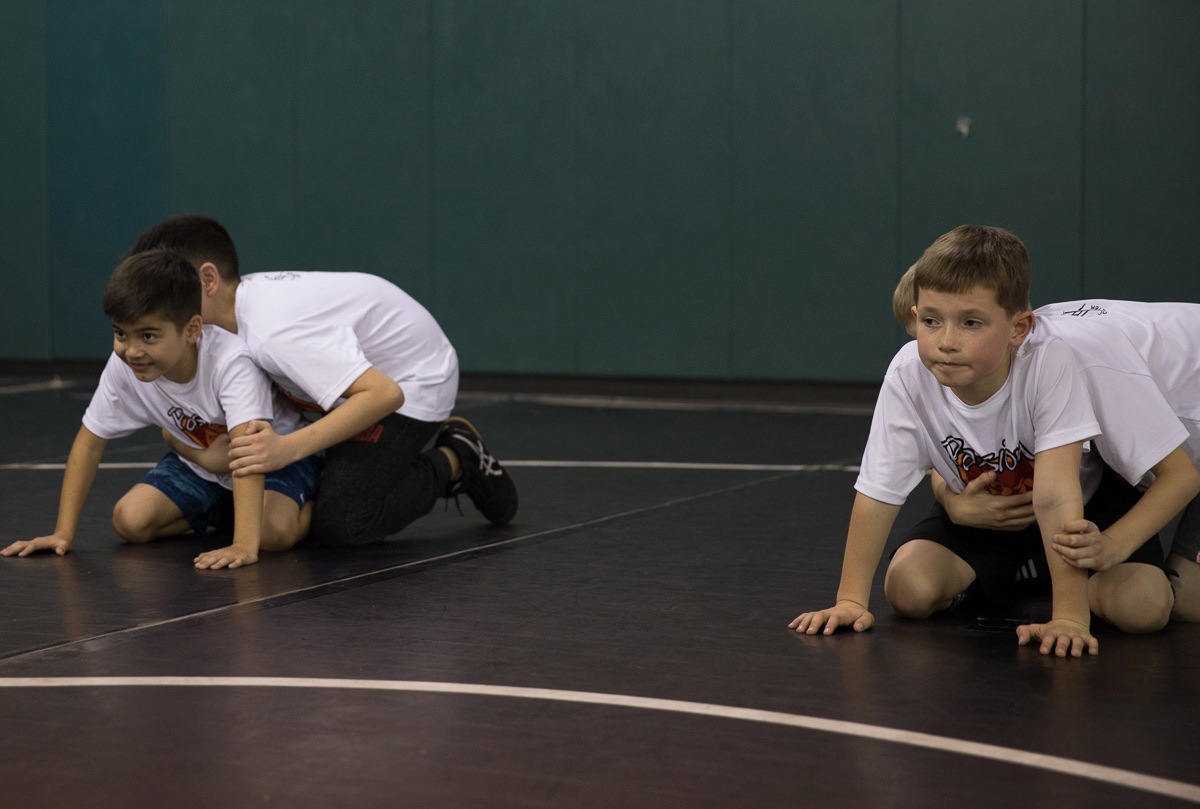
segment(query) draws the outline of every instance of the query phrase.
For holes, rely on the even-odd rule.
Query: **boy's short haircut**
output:
[[[159,315],[173,324],[181,331],[191,319],[201,313],[202,288],[199,276],[194,266],[184,256],[165,250],[152,250],[133,254],[122,260],[108,281],[103,299],[103,311],[114,323],[131,324],[151,315]]]
[[[914,267],[910,267],[902,276],[894,290],[892,302],[893,313],[898,322],[907,329],[911,326],[915,319],[911,309],[915,304],[915,292],[913,284]]]
[[[140,237],[130,254],[155,249],[171,250],[188,258],[196,268],[210,262],[216,266],[222,279],[236,281],[239,277],[238,257],[233,241],[224,227],[211,218],[197,215],[181,215],[168,218],[151,228]]]
[[[1000,228],[975,225],[962,225],[938,238],[913,266],[914,302],[918,299],[921,288],[947,293],[961,293],[980,286],[993,290],[998,304],[1011,316],[1029,309],[1030,263],[1026,247],[1013,233]]]

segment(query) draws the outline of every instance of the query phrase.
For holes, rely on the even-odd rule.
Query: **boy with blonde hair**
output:
[[[130,255],[117,267],[106,286],[103,307],[113,324],[114,348],[89,405],[65,467],[56,529],[51,535],[15,542],[0,552],[4,556],[25,556],[42,549],[65,555],[75,538],[79,517],[108,440],[154,425],[164,430],[185,454],[169,453],[147,475],[118,501],[113,512],[113,527],[125,541],[140,543],[193,530],[202,535],[210,525],[224,529],[232,506],[232,541],[229,546],[198,555],[193,562],[198,569],[235,568],[257,562],[259,550],[283,550],[292,546],[307,533],[318,467],[311,461],[293,464],[265,478],[260,474],[232,479],[225,461],[222,475],[187,457],[219,443],[226,432],[239,438],[253,420],[268,420],[284,435],[299,427],[299,413],[278,398],[264,374],[252,362],[245,344],[218,327],[201,324],[201,288],[195,268],[184,257],[161,250]]]
[[[1038,525],[1002,534],[962,530],[937,511],[917,526],[891,559],[885,581],[886,598],[900,615],[920,618],[953,605],[975,581],[987,595],[1006,597],[1015,579],[1050,575],[1053,613],[1050,622],[1017,628],[1020,644],[1039,641],[1042,654],[1075,655],[1099,652],[1090,630],[1091,612],[1129,632],[1155,631],[1167,623],[1172,599],[1156,541],[1144,542],[1135,559],[1092,576],[1047,550],[1064,525],[1083,519],[1086,499],[1092,521],[1109,525],[1129,508],[1110,497],[1090,498],[1102,484],[1099,474],[1089,476],[1086,490],[1080,486],[1080,461],[1084,443],[1101,432],[1073,353],[1058,339],[1029,340],[1034,318],[1028,304],[1029,260],[1024,245],[1011,232],[966,224],[938,238],[913,268],[917,339],[902,348],[891,363],[880,392],[856,488],[837,602],[832,608],[800,614],[789,626],[808,635],[848,626],[862,632],[874,623],[868,607],[872,579],[899,508],[926,472],[936,469],[954,493],[986,473],[995,492],[1030,494]],[[1200,491],[1200,476],[1181,504]]]

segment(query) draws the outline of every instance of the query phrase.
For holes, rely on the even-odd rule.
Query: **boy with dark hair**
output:
[[[326,452],[311,529],[313,541],[329,545],[355,545],[379,541],[429,512],[439,497],[465,493],[490,523],[506,525],[517,511],[517,493],[510,476],[484,446],[477,430],[462,418],[449,418],[457,394],[458,368],[456,353],[430,312],[387,280],[369,274],[344,272],[274,272],[240,276],[234,243],[222,226],[205,216],[176,216],[153,227],[140,238],[135,249],[168,248],[184,254],[196,265],[202,285],[204,319],[243,337],[255,361],[288,396],[321,417],[287,436],[257,421],[231,443],[229,455],[234,476],[267,472],[322,451]]]
[[[1156,631],[1168,620],[1171,598],[1156,537],[1141,547],[1135,564],[1120,565],[1092,576],[1048,551],[1063,525],[1083,519],[1085,495],[1079,480],[1083,443],[1101,432],[1073,354],[1059,339],[1029,340],[1034,318],[1028,304],[1029,260],[1023,244],[1011,232],[966,224],[937,239],[913,269],[917,339],[903,347],[892,361],[882,386],[860,471],[836,606],[796,617],[790,627],[811,634],[850,625],[860,632],[874,624],[868,606],[872,577],[901,504],[927,471],[934,468],[955,492],[986,472],[994,475],[990,486],[999,493],[1031,491],[1037,526],[1000,535],[962,530],[936,511],[912,531],[889,563],[884,592],[898,614],[920,618],[955,604],[975,581],[991,597],[1008,597],[1014,579],[1049,569],[1054,610],[1049,623],[1018,627],[1019,642],[1039,641],[1042,654],[1096,654],[1099,646],[1090,632],[1090,612],[1127,631]],[[1131,505],[1106,496],[1089,501],[1091,520],[1108,526]],[[1090,497],[1102,483],[1093,475],[1085,493]]]
[[[1125,516],[1104,531],[1086,521],[1069,525],[1054,537],[1054,550],[1072,565],[1091,570],[1106,570],[1127,560],[1145,539],[1162,528],[1178,511],[1185,493],[1195,487],[1200,461],[1200,354],[1195,347],[1200,335],[1200,305],[1185,303],[1149,303],[1109,300],[1091,300],[1049,304],[1035,311],[1034,338],[1053,336],[1064,340],[1078,359],[1102,432],[1092,443],[1098,452],[1085,453],[1084,466],[1106,465],[1146,492]],[[970,482],[961,493],[954,494],[935,471],[932,476],[935,494],[955,524],[977,528],[1007,530],[1024,527],[1034,520],[1028,494],[1000,498],[989,494],[983,477]],[[1173,619],[1200,622],[1200,498],[1193,498],[1183,511],[1166,565],[1175,591]],[[903,275],[893,295],[893,310],[901,324],[914,332],[912,270]]]
[[[129,255],[114,271],[105,290],[103,308],[114,324],[114,348],[84,417],[66,464],[56,528],[52,535],[11,543],[0,555],[21,557],[46,548],[64,555],[74,540],[80,513],[108,441],[147,426],[159,426],[186,455],[200,456],[227,432],[238,438],[253,420],[270,420],[278,432],[286,434],[300,426],[299,413],[279,399],[239,338],[213,326],[203,325],[200,313],[201,289],[195,268],[183,256],[160,250]],[[231,506],[233,538],[229,546],[200,554],[193,562],[198,569],[235,568],[256,562],[259,550],[288,549],[307,533],[318,468],[312,461],[292,465],[267,477],[257,474],[231,479],[226,462],[223,475],[173,451],[116,503],[113,514],[113,527],[127,542],[142,543],[194,529],[200,535],[210,526],[226,528]]]

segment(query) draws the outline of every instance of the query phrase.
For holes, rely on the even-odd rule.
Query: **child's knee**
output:
[[[1156,632],[1164,628],[1170,619],[1174,602],[1174,594],[1164,575],[1162,582],[1146,587],[1138,596],[1139,608],[1136,612],[1137,618],[1131,622],[1132,626],[1124,631],[1132,632],[1147,633]]]
[[[132,506],[124,498],[115,504],[112,516],[112,523],[115,531],[124,540],[131,543],[140,544],[149,542],[155,538],[153,527],[147,523],[136,508]]]
[[[885,595],[894,611],[904,617],[925,618],[952,605],[954,597],[969,587],[974,578],[974,572],[967,563],[942,545],[926,540],[913,540],[897,549],[888,567],[884,584]]]
[[[885,577],[884,589],[886,598],[894,611],[901,616],[912,618],[927,618],[934,612],[938,604],[940,594],[939,589],[922,568],[898,555],[888,567]]]
[[[307,534],[311,511],[311,503],[301,509],[296,508],[294,502],[289,499],[280,504],[279,499],[268,497],[263,512],[260,539],[260,549],[264,551],[280,551],[289,549]]]
[[[1095,585],[1103,588],[1107,586],[1111,591],[1102,600],[1097,611],[1100,616],[1123,632],[1143,634],[1156,632],[1164,628],[1171,617],[1175,597],[1167,578],[1156,568],[1145,566],[1146,570],[1129,576],[1115,585],[1111,582],[1097,581]],[[1093,580],[1099,578],[1099,573]]]
[[[260,550],[271,552],[287,550],[294,546],[299,539],[294,526],[282,525],[277,522],[264,520],[260,537]]]

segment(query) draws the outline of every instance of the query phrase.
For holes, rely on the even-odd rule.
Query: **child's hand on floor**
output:
[[[71,540],[58,535],[49,535],[26,541],[17,541],[0,551],[0,556],[14,556],[24,557],[41,550],[54,550],[57,555],[65,555],[70,548]]]
[[[799,633],[808,634],[817,634],[824,625],[824,634],[831,634],[839,627],[852,627],[857,632],[865,631],[873,625],[874,617],[861,605],[851,601],[839,601],[833,608],[816,612],[804,613],[789,623],[789,627]]]
[[[1090,634],[1089,628],[1073,621],[1058,619],[1045,624],[1034,624],[1018,627],[1017,632],[1019,644],[1023,646],[1041,639],[1040,652],[1044,655],[1055,654],[1060,657],[1070,656],[1081,657],[1085,647],[1092,656],[1098,654],[1098,640]]]
[[[257,563],[257,554],[232,545],[200,554],[194,559],[194,564],[197,569],[218,569],[227,567],[232,569]]]

